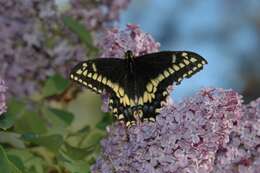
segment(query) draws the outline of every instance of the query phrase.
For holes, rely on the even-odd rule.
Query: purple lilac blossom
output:
[[[102,51],[101,57],[113,57],[124,58],[124,53],[128,50],[134,51],[133,52],[135,56],[137,56],[159,51],[160,45],[159,43],[154,40],[150,34],[144,32],[136,25],[132,24],[128,24],[125,30],[120,30],[116,28],[108,30],[107,31],[100,40],[98,44]]]
[[[62,13],[59,12],[54,0],[25,0],[21,1],[13,0],[4,0],[0,2],[0,49],[1,53],[0,58],[0,75],[7,79],[7,85],[9,88],[10,95],[20,97],[30,95],[41,88],[45,80],[51,75],[56,73],[64,75],[66,77],[70,70],[76,63],[85,59],[86,51],[85,47],[80,44],[79,39],[64,26],[62,20],[63,15],[69,14],[69,10]],[[99,24],[115,19],[120,9],[126,7],[128,1],[106,1],[104,0],[98,3],[89,1],[85,2],[85,6],[80,6],[80,10],[77,7],[70,9],[75,12],[79,11],[86,13],[97,10],[101,11],[103,6],[107,9],[115,9],[114,14],[103,14],[110,20],[106,20],[102,18],[97,19]],[[81,19],[85,22],[91,24],[93,20],[83,15]],[[73,5],[80,4],[79,1],[75,1]],[[94,13],[92,17],[98,17]],[[93,2],[96,6],[91,6]],[[95,32],[94,27],[91,31]],[[98,26],[94,26],[97,30]]]
[[[243,106],[242,115],[241,119],[236,127],[232,131],[229,135],[229,142],[220,148],[216,155],[216,161],[215,159],[216,164],[214,166],[215,173],[221,173],[225,172],[236,173],[260,173],[260,98],[256,99],[258,100],[253,101],[249,104]]]
[[[77,19],[83,22],[84,25],[90,30],[98,30],[103,29],[109,26],[109,24],[113,23],[113,21],[117,21],[119,19],[119,15],[121,11],[121,10],[126,9],[130,1],[131,0],[102,0],[96,1],[94,0],[90,1],[76,0],[70,0],[71,8],[68,12],[68,15],[74,16]]]
[[[258,173],[260,162],[260,140],[259,136],[260,98],[248,105],[242,105],[243,100],[239,94],[232,90],[216,89],[203,89],[194,96],[186,99],[179,103],[171,103],[162,108],[161,112],[157,117],[155,123],[144,123],[127,129],[119,123],[112,126],[108,131],[108,137],[102,140],[101,144],[102,148],[102,154],[92,167],[92,173],[107,173],[111,172],[124,173],[138,172],[143,173],[198,173]]]
[[[132,24],[128,24],[125,30],[120,30],[116,28],[110,29],[105,32],[100,38],[98,42],[98,45],[101,50],[102,54],[101,53],[100,57],[107,58],[115,57],[116,58],[124,58],[124,53],[128,50],[134,51],[133,52],[135,56],[137,56],[147,54],[147,53],[158,52],[160,47],[160,44],[154,40],[150,34],[144,32],[136,25]],[[102,109],[104,112],[108,112],[109,95],[104,93],[102,95],[103,102]]]
[[[5,85],[4,79],[3,81],[0,77],[0,117],[5,111],[6,113],[6,93],[7,87]]]

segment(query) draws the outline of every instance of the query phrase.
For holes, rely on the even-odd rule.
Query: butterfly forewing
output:
[[[138,94],[143,94],[146,92],[150,93],[154,93],[157,91],[158,87],[166,89],[167,85],[171,85],[174,81],[178,85],[182,80],[184,78],[188,78],[203,68],[203,64],[208,63],[200,56],[192,52],[177,52],[165,51],[167,52],[162,52],[150,54],[138,57],[135,60],[136,73],[141,75],[137,75],[136,81],[140,87]],[[162,81],[164,81],[164,85],[160,85]]]
[[[98,58],[100,59],[96,59],[82,62],[75,66],[72,71],[70,75],[70,78],[75,81],[98,93],[101,93],[104,89],[109,92],[110,92],[114,91],[112,89],[124,75],[126,73],[125,70],[124,64],[125,64],[123,59],[113,58]]]

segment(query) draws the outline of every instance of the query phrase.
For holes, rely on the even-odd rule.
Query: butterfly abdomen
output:
[[[135,72],[134,67],[134,56],[132,52],[131,51],[127,51],[125,54],[125,57],[127,65],[127,70],[129,75],[134,75],[134,70]]]

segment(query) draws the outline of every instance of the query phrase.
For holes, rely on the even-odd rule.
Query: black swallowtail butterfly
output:
[[[144,121],[155,121],[155,117],[159,112],[162,102],[166,100],[166,98],[169,94],[166,88],[174,83],[179,84],[183,78],[188,78],[203,68],[203,65],[207,63],[207,61],[199,55],[195,53],[187,51],[166,51],[148,54],[136,57],[135,58],[130,50],[125,53],[125,59],[113,58],[100,58],[81,62],[74,67],[70,75],[71,79],[100,94],[104,90],[110,94],[109,106],[111,111],[118,120],[125,122],[127,126],[135,123],[137,119]]]

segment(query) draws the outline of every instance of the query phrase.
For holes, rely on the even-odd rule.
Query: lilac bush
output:
[[[203,89],[194,96],[186,99],[179,103],[171,103],[162,108],[161,112],[157,117],[155,123],[142,123],[141,125],[133,126],[128,129],[119,123],[109,128],[107,138],[103,139],[101,143],[103,152],[101,156],[92,167],[92,173],[102,172],[104,173],[113,172],[121,173],[136,172],[163,173],[210,173],[221,173],[225,172],[236,173],[256,173],[259,168],[260,152],[259,148],[260,144],[259,132],[260,102],[260,98],[246,106],[242,104],[243,100],[239,94],[232,90],[216,89]]]
[[[6,95],[5,97],[7,88],[4,81],[4,79],[3,81],[0,77],[0,117],[5,111],[6,113]]]

